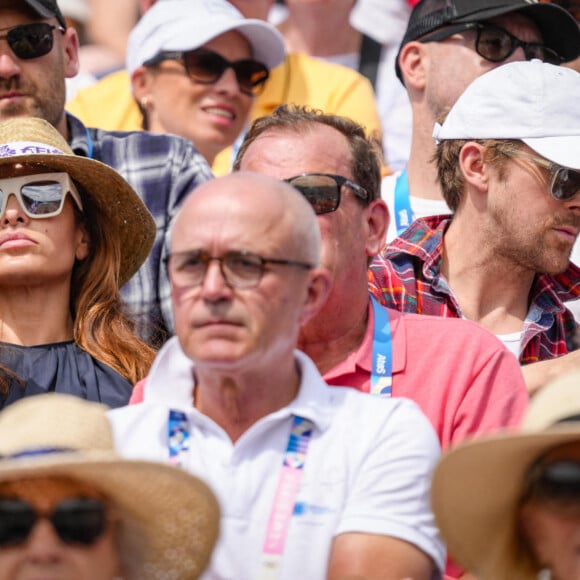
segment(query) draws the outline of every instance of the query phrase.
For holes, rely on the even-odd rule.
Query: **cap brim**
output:
[[[121,459],[114,453],[103,451],[85,451],[77,453],[63,453],[9,460],[9,466],[0,466],[0,482],[32,477],[48,477],[61,476],[83,481],[100,491],[125,513],[134,519],[145,533],[148,545],[143,554],[145,561],[142,579],[173,578],[197,578],[207,565],[218,535],[219,523],[219,508],[215,497],[206,484],[188,473],[168,465],[154,462]]]
[[[578,153],[580,150],[580,136],[564,136],[560,137],[527,138],[522,141],[539,154],[549,160],[559,165],[573,169],[580,170],[580,156]]]
[[[432,485],[432,504],[437,523],[453,559],[471,572],[480,573],[490,561],[493,554],[497,552],[499,538],[505,538],[521,494],[524,475],[533,461],[545,451],[560,444],[573,441],[580,441],[580,429],[553,428],[552,432],[502,435],[467,443],[445,454],[435,470]]]
[[[236,31],[243,35],[248,41],[251,46],[253,58],[262,63],[269,69],[275,68],[284,61],[285,57],[284,41],[280,33],[271,25],[256,19],[248,19],[221,26],[216,30],[217,26],[207,28],[204,35],[203,30],[197,33],[193,43],[190,23],[187,19],[179,23],[172,23],[170,30],[171,36],[163,42],[163,49],[169,51],[186,51],[199,48],[214,38],[227,32]]]

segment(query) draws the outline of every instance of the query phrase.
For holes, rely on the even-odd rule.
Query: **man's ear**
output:
[[[79,42],[78,35],[75,29],[71,27],[68,27],[62,36],[61,40],[64,53],[64,66],[65,78],[70,78],[75,77],[78,73],[80,68],[79,59]]]
[[[389,223],[389,213],[386,203],[381,199],[375,199],[365,209],[364,214],[366,239],[365,246],[367,256],[372,257],[376,256],[383,248],[386,242],[386,236]]]
[[[458,160],[466,182],[479,190],[483,191],[487,190],[488,177],[487,166],[484,160],[484,147],[478,143],[469,140],[463,147],[460,152]]]
[[[318,267],[309,272],[310,280],[300,319],[301,327],[305,324],[321,310],[325,303],[330,292],[332,284],[332,280],[330,272],[324,268]]]
[[[463,147],[460,152],[458,161],[465,180],[465,192],[461,204],[462,206],[464,200],[469,197],[471,205],[483,211],[487,204],[487,198],[490,174],[489,170],[490,166],[484,159],[485,149],[481,144],[472,141],[468,141]]]
[[[401,48],[399,56],[399,64],[404,81],[405,86],[408,90],[413,89],[422,89],[425,87],[427,71],[428,52],[424,44],[416,41],[411,41]]]

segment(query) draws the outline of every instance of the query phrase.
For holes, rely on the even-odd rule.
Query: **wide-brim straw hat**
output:
[[[121,257],[119,273],[119,286],[123,286],[136,272],[149,255],[156,235],[156,224],[148,209],[134,190],[122,176],[112,168],[94,159],[75,155],[60,133],[50,124],[43,119],[30,117],[20,117],[0,122],[0,166],[18,164],[37,167],[39,172],[54,171],[67,173],[84,190],[81,194],[89,195],[99,210],[100,216],[86,215],[89,220],[99,217],[111,223],[110,235],[118,235]]]
[[[580,440],[580,373],[573,373],[561,377],[546,385],[532,400],[520,430],[516,432],[499,434],[461,444],[444,455],[435,470],[432,485],[432,504],[436,519],[451,556],[461,565],[475,574],[480,574],[505,549],[499,543],[508,541],[520,500],[524,492],[525,477],[531,465],[547,451],[559,445]]]
[[[124,459],[115,452],[110,424],[106,415],[107,407],[65,394],[51,393],[22,399],[0,412],[0,483],[27,478],[62,476],[87,483],[104,494],[119,510],[121,514],[126,514],[143,530],[147,543],[140,554],[144,557],[144,569],[138,580],[191,580],[197,578],[207,565],[218,535],[220,513],[216,498],[208,486],[198,478],[176,467],[158,462]]]

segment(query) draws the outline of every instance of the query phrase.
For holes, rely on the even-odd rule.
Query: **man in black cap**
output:
[[[412,110],[412,145],[406,171],[384,178],[382,186],[382,196],[388,204],[392,219],[387,236],[387,242],[400,235],[415,218],[449,212],[438,187],[435,167],[431,160],[435,151],[432,133],[434,124],[441,114],[452,106],[463,91],[476,77],[507,62],[537,58],[555,65],[570,61],[580,55],[580,31],[573,17],[559,6],[531,0],[422,0],[413,8],[397,60],[396,70],[408,93]]]
[[[67,26],[56,0],[0,0],[0,120],[16,117],[39,117],[51,123],[65,138],[76,154],[94,158],[112,167],[122,174],[140,195],[157,222],[157,233],[152,252],[139,271],[122,289],[122,296],[142,338],[158,346],[173,329],[169,283],[163,261],[171,219],[189,192],[212,177],[208,163],[189,141],[172,135],[156,135],[145,132],[121,133],[87,128],[76,118],[65,112],[65,79],[76,76],[79,68],[79,40],[75,30]]]
[[[66,28],[65,20],[57,4],[56,0],[24,0],[24,4],[28,5],[32,9],[40,16],[47,18],[56,17],[60,25]]]

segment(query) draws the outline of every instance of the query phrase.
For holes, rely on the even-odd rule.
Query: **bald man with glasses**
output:
[[[313,210],[300,193],[286,183],[264,175],[241,172],[213,180],[197,189],[185,202],[172,228],[172,245],[168,263],[177,334],[164,345],[154,363],[144,389],[144,401],[110,414],[118,447],[124,456],[155,458],[181,466],[205,479],[217,493],[222,513],[220,539],[205,578],[337,580],[359,578],[434,580],[441,578],[445,554],[429,506],[430,473],[440,452],[434,429],[413,402],[401,399],[374,400],[352,389],[327,385],[308,356],[295,349],[300,328],[320,309],[328,293],[330,273],[320,265],[320,235]]]

